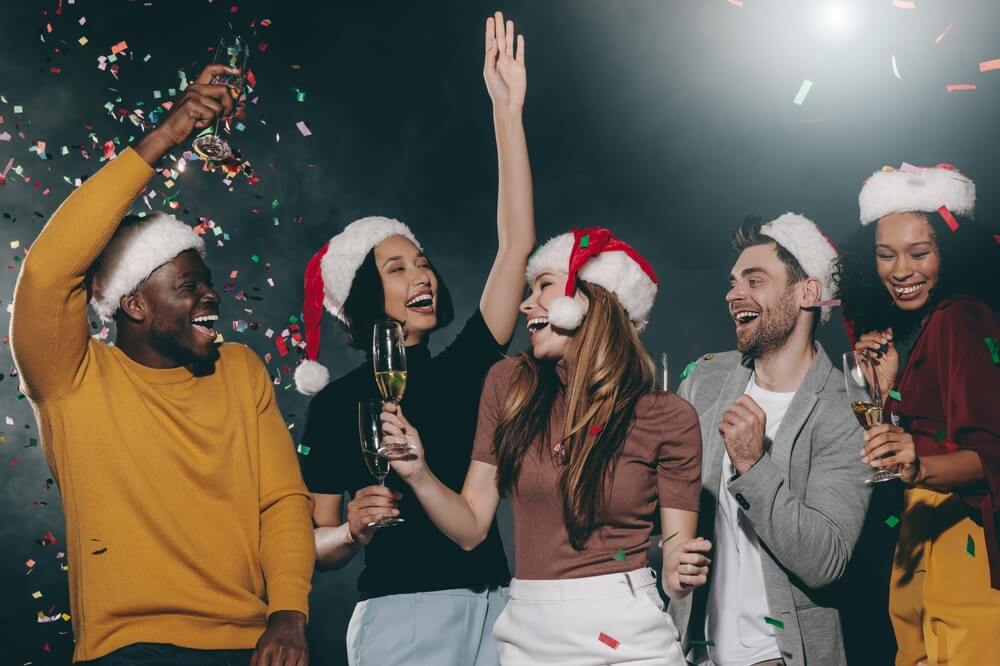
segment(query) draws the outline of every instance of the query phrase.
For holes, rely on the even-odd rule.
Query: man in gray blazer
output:
[[[734,247],[741,252],[731,274],[727,302],[736,327],[737,351],[706,355],[690,366],[679,391],[699,412],[703,439],[703,483],[699,533],[715,543],[709,582],[681,602],[669,604],[689,662],[725,666],[760,664],[827,666],[846,664],[839,617],[830,587],[844,572],[861,530],[871,491],[864,481],[871,474],[858,455],[863,445],[860,426],[851,412],[843,378],[814,336],[816,325],[829,319],[833,292],[832,273],[836,250],[814,223],[790,212],[764,225],[759,218],[747,218],[733,237]]]

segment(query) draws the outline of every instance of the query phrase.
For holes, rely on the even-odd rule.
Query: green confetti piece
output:
[[[241,132],[245,131],[246,127],[242,122],[237,122],[236,126],[235,126],[237,130]]]
[[[279,207],[279,200],[276,198],[272,201],[271,206],[272,204],[272,209],[277,209],[275,208]]]
[[[968,534],[967,538],[967,542],[966,551],[969,556],[975,557],[975,543],[972,536]]]
[[[902,394],[897,391],[893,389],[888,392],[888,396],[900,402],[902,401]]]
[[[580,247],[583,248],[588,248],[589,246],[589,233],[588,235],[584,235],[580,240]]]
[[[297,324],[299,321],[298,317],[292,314],[289,318],[289,322],[293,324]]]
[[[702,645],[710,647],[714,647],[715,645],[714,641],[710,640],[691,640],[688,645]]]
[[[935,441],[940,442],[945,440],[947,435],[946,429],[942,429],[936,433],[934,437]]]
[[[612,559],[618,561],[627,561],[627,556],[624,550],[620,549],[619,551],[612,556]]]
[[[691,372],[696,368],[697,362],[693,361],[687,365],[681,375],[682,380],[687,378]]]
[[[994,339],[990,337],[983,339],[989,350],[992,360],[995,365],[1000,366],[1000,339]]]
[[[260,259],[258,255],[255,254],[251,256],[251,261],[253,261],[255,263],[259,263]]]
[[[768,624],[772,625],[779,629],[783,629],[785,624],[781,621],[765,616],[764,621]]]
[[[304,102],[306,93],[305,92],[298,89],[295,89],[297,102]]]
[[[143,62],[148,62],[151,58],[152,56],[149,54],[148,54],[144,57]]]
[[[888,527],[893,528],[900,523],[900,519],[895,515],[891,515],[886,518],[884,522]]]
[[[154,90],[153,93],[153,98],[156,99],[161,99],[162,97],[162,92],[159,90]]]
[[[21,400],[25,399],[25,395],[20,393],[18,393],[16,397],[17,400]]]
[[[163,202],[164,204],[168,204],[173,201],[177,199],[181,192],[179,191],[178,191],[173,194],[165,198],[164,198]]]
[[[312,448],[303,444],[299,444],[297,448],[297,452],[302,455],[308,455]]]
[[[29,438],[29,442],[28,447],[37,447],[38,445],[38,440],[35,438]]]
[[[661,543],[665,543],[669,541],[675,537],[680,533],[676,532],[663,539]]]
[[[64,156],[69,154],[69,150],[67,146],[62,146],[61,149],[60,153]]]

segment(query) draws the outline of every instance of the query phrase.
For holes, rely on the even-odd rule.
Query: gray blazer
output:
[[[872,491],[863,481],[873,473],[861,460],[862,430],[852,413],[841,372],[835,368],[819,343],[815,359],[793,399],[767,453],[749,471],[726,486],[753,525],[760,542],[763,575],[771,617],[785,624],[775,631],[782,656],[788,666],[830,666],[846,664],[840,621],[830,585],[843,575],[861,530]],[[724,410],[744,393],[753,369],[742,365],[739,351],[704,355],[678,390],[679,394],[693,404],[700,417],[703,441],[703,485],[698,533],[712,540],[725,445],[716,427]],[[669,608],[680,634],[687,659],[695,664],[709,664],[707,648],[691,641],[703,641],[709,582]]]

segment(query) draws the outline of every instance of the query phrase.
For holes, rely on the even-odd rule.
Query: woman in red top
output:
[[[862,457],[875,468],[898,469],[907,491],[890,587],[890,613],[898,645],[896,664],[981,664],[993,650],[1000,630],[1000,551],[996,534],[1000,509],[1000,379],[1000,326],[994,312],[1000,302],[1000,246],[982,224],[974,221],[975,185],[951,166],[921,168],[908,166],[898,171],[887,168],[867,180],[859,197],[863,227],[842,253],[838,276],[845,317],[860,335],[854,348],[874,354],[889,422],[868,430]],[[901,351],[911,348],[900,373]]]
[[[609,230],[597,227],[560,235],[542,246],[528,262],[529,297],[520,305],[531,334],[531,352],[499,362],[489,372],[482,396],[472,459],[461,495],[450,490],[430,471],[417,433],[393,405],[382,415],[388,442],[409,443],[415,454],[392,462],[393,469],[407,482],[437,528],[464,548],[473,549],[485,536],[502,494],[510,497],[514,515],[516,576],[510,585],[510,601],[493,628],[501,664],[685,664],[674,625],[665,613],[646,556],[657,510],[664,530],[662,584],[670,598],[681,598],[707,579],[709,541],[694,538],[700,489],[701,445],[698,417],[691,406],[675,394],[656,390],[652,363],[637,335],[648,319],[657,288],[652,269],[634,249],[614,237]]]

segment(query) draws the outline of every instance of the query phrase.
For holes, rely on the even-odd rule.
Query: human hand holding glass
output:
[[[868,351],[850,351],[843,355],[843,369],[848,398],[850,402],[852,411],[863,428],[869,430],[882,423],[883,400],[876,370]],[[876,471],[865,483],[878,483],[899,478],[900,474],[896,471],[882,468]]]
[[[390,470],[390,461],[379,452],[382,448],[384,436],[382,425],[382,401],[376,399],[360,401],[358,405],[358,422],[361,451],[368,470],[381,486],[385,486],[385,479]],[[401,524],[405,519],[396,517],[385,517],[368,524],[368,527],[381,527]]]
[[[238,69],[238,74],[227,73],[216,75],[212,80],[212,84],[227,85],[235,103],[245,94],[246,73],[249,57],[249,46],[243,38],[237,35],[228,39],[224,38],[220,39],[213,58],[213,64],[224,64]],[[223,161],[233,156],[230,144],[218,134],[223,119],[221,115],[217,118],[211,133],[204,133],[195,138],[192,144],[193,150],[204,159],[212,161]]]
[[[374,323],[373,329],[372,358],[376,385],[384,401],[398,404],[402,399],[407,385],[407,372],[405,338],[401,325],[393,319]],[[407,447],[399,445],[384,444],[380,452],[384,455],[405,451]]]

